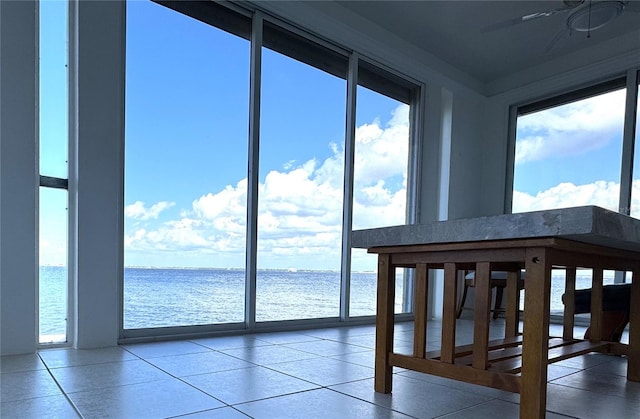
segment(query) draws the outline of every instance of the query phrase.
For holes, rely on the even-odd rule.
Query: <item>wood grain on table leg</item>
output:
[[[491,305],[491,286],[490,288],[491,272],[490,263],[486,262],[476,263],[475,278],[474,323],[473,350],[473,355],[472,366],[477,369],[486,370],[488,365],[489,321]]]
[[[530,248],[526,250],[525,270],[526,269],[524,318],[521,381],[520,418],[544,418],[546,407],[547,371],[548,353],[549,321],[551,276],[551,265],[547,259],[547,251],[543,248]]]
[[[413,354],[415,357],[424,358],[426,351],[427,328],[428,304],[428,268],[426,264],[417,264],[415,271],[415,284],[414,307],[414,341]]]
[[[507,304],[505,314],[505,338],[514,337],[518,334],[519,318],[519,305],[520,295],[519,282],[520,272],[510,271],[507,274],[506,292],[507,298]]]
[[[565,283],[564,304],[563,327],[563,339],[573,339],[575,318],[575,294],[576,272],[576,267],[570,267],[566,268]]]
[[[592,271],[591,304],[590,308],[591,312],[590,321],[590,336],[589,340],[593,342],[597,342],[601,341],[602,335],[603,290],[603,270],[600,268],[594,268]]]
[[[376,324],[376,340],[375,363],[374,386],[375,391],[379,392],[388,393],[392,392],[392,368],[389,363],[388,356],[393,349],[394,313],[395,289],[395,269],[391,266],[389,254],[379,254],[378,259],[377,309]]]
[[[455,356],[455,341],[457,298],[457,286],[458,278],[457,273],[458,271],[455,263],[444,263],[444,295],[442,319],[442,336],[441,361],[450,364],[454,362]]]

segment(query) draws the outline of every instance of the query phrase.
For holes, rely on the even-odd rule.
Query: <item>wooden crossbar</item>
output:
[[[518,335],[518,336],[495,340],[489,341],[488,346],[489,351],[490,351],[507,347],[516,346],[520,345],[522,342],[522,335]],[[456,358],[471,355],[473,352],[473,343],[468,345],[463,345],[455,347],[455,354]],[[425,358],[430,359],[440,359],[441,354],[441,350],[436,350],[427,352]]]
[[[497,349],[491,349],[488,353],[488,360],[491,365],[497,362],[500,362],[504,360],[522,356],[522,346],[514,346]],[[550,340],[549,344],[549,348],[553,348],[565,345],[569,343],[561,338],[555,338]],[[469,355],[456,359],[456,364],[465,365],[471,365],[473,356]]]
[[[550,348],[548,352],[548,364],[556,362],[573,357],[593,352],[599,352],[606,349],[611,344],[607,342],[573,341],[565,341],[567,344]],[[522,365],[522,357],[516,357],[493,363],[489,369],[490,371],[516,373],[520,372]]]

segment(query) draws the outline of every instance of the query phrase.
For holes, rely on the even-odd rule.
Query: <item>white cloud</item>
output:
[[[562,183],[544,191],[539,192],[535,196],[522,192],[514,191],[513,204],[513,212],[523,212],[556,208],[563,208],[587,205],[595,205],[616,211],[618,210],[619,194],[619,184],[615,182],[596,181],[594,183],[582,185],[575,185],[571,183]],[[640,184],[636,181],[634,184],[634,191],[640,194]]]
[[[278,170],[271,170],[259,186],[258,231],[259,247],[258,251],[259,265],[265,267],[279,266],[320,269],[338,269],[341,240],[344,150],[338,144],[330,143],[332,154],[323,161],[312,159],[302,163],[288,161]],[[383,128],[378,121],[358,127],[356,135],[354,226],[367,227],[404,223],[406,198],[406,173],[409,131],[408,106],[402,105],[396,109],[390,122]],[[194,200],[190,208],[181,210],[181,219],[168,221],[153,229],[139,229],[126,233],[126,251],[143,252],[167,251],[173,257],[179,258],[190,252],[205,254],[227,253],[237,255],[236,261],[244,262],[247,190],[247,180],[243,179],[215,193],[209,193]],[[142,202],[127,207],[131,217],[141,219],[141,214],[149,214],[155,205],[146,211]],[[173,266],[178,262],[167,262]]]
[[[146,208],[144,202],[140,201],[136,201],[136,202],[125,207],[124,211],[125,217],[144,221],[152,219],[157,219],[162,211],[171,207],[176,204],[173,202],[162,201],[153,205],[149,208]]]
[[[354,164],[355,180],[356,184],[365,184],[369,185],[377,183],[380,179],[385,179],[391,176],[402,176],[406,178],[406,170],[408,157],[409,137],[409,106],[403,105],[395,109],[391,120],[386,128],[381,127],[378,121],[358,127],[356,131],[356,152]]]
[[[341,240],[344,151],[340,145],[331,143],[332,154],[323,161],[312,159],[305,162],[288,161],[279,169],[270,171],[259,185],[258,232],[258,267],[296,267],[302,269],[338,269]],[[186,259],[211,266],[224,263],[231,267],[239,267],[244,264],[246,220],[247,179],[241,179],[231,186],[195,198],[189,208],[182,208],[177,219],[162,220],[161,212],[174,203],[163,201],[146,208],[144,203],[138,201],[124,209],[127,217],[138,220],[126,234],[125,244],[128,252],[161,256],[162,263],[178,267]],[[361,228],[400,224],[405,221],[408,141],[409,136],[408,107],[402,106],[395,110],[392,120],[384,127],[377,121],[357,127],[356,145],[353,228]],[[617,211],[620,186],[614,182],[598,181],[590,184],[578,185],[563,183],[533,195],[514,191],[514,212],[519,212],[584,205],[597,205]],[[547,124],[557,131],[570,129],[565,120],[578,117],[576,113],[562,117],[556,115],[545,121],[528,120],[529,125]],[[633,182],[633,216],[640,217],[640,180]],[[540,150],[550,143],[546,140],[539,140],[539,144],[526,153],[531,158],[542,155]],[[580,117],[583,126],[607,127],[610,122],[594,121]],[[360,253],[354,251],[354,263],[365,267],[371,260],[361,259]],[[147,225],[151,219],[160,219],[161,225]],[[557,152],[561,146],[552,145]]]
[[[620,184],[613,182],[597,181],[589,184],[577,185],[570,183],[562,183],[546,190],[533,195],[518,191],[514,191],[513,202],[513,212],[523,212],[555,208],[563,208],[586,205],[595,205],[618,212]],[[640,218],[640,178],[632,181],[631,204],[631,217]]]
[[[518,117],[518,128],[519,138],[516,147],[516,154],[515,159],[517,164],[558,156],[576,155],[604,147],[616,138],[620,138],[622,134],[625,102],[625,90],[620,90],[524,116]]]
[[[212,224],[215,229],[240,234],[244,234],[246,222],[246,209],[247,179],[242,179],[237,183],[235,187],[228,185],[221,191],[215,194],[210,193],[199,198],[192,203],[192,209],[191,214],[187,211],[184,216],[193,216],[204,221]]]
[[[358,128],[356,132],[356,153],[354,165],[354,173],[355,181],[354,196],[353,225],[354,229],[404,224],[406,216],[406,196],[409,136],[409,106],[403,105],[395,109],[391,120],[386,128],[381,128],[378,121],[372,124],[364,125]],[[394,181],[399,184],[394,187],[389,184]]]

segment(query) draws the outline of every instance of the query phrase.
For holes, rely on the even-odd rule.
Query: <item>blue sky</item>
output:
[[[535,113],[519,117],[518,121],[516,147],[516,163],[514,177],[514,195],[513,212],[592,204],[615,210],[618,206],[623,127],[626,89],[622,89]],[[632,209],[637,213],[640,206],[640,185],[634,180]]]
[[[67,131],[66,93],[67,89],[66,54],[66,44],[64,40],[66,36],[66,3],[61,1],[46,1],[41,3],[41,24],[40,49],[41,71],[43,81],[40,85],[40,105],[41,109],[40,130],[40,148],[41,158],[40,163],[41,173],[50,176],[67,178],[67,170],[68,148],[66,139]]]
[[[524,192],[534,193],[556,185],[559,178],[577,184],[590,183],[597,179],[613,180],[618,181],[620,176],[620,161],[625,99],[625,90],[621,89],[607,94],[520,117],[518,123],[516,154],[519,176],[522,180],[518,189]]]
[[[67,82],[66,55],[66,3],[61,1],[41,1],[40,12],[41,16],[40,41],[40,73],[41,77],[40,88],[40,173],[43,175],[64,178],[68,177]],[[66,265],[67,249],[67,192],[63,190],[42,188],[40,194],[41,209],[40,214],[40,265]]]
[[[249,42],[157,5],[144,2],[133,2],[128,5],[125,217],[125,264],[144,265],[242,267],[245,259],[246,199],[249,80]],[[346,81],[264,48],[262,56],[261,131],[259,182],[258,266],[264,268],[339,269],[340,229],[342,215],[343,159],[346,101]],[[400,104],[373,92],[359,88],[357,119],[363,153],[359,181],[363,189],[362,199],[377,200],[371,209],[381,211],[396,224],[404,222],[404,208],[396,215],[392,214],[395,194],[407,194],[402,180],[406,175],[408,132],[408,115],[404,111],[401,123],[394,115]],[[377,185],[380,173],[370,167],[372,162],[390,169],[382,175],[389,180],[389,185]],[[381,143],[393,145],[374,156],[366,157],[368,150]]]
[[[126,109],[125,264],[136,266],[198,266],[242,268],[244,264],[246,199],[249,75],[249,42],[152,3],[137,1],[128,4]],[[258,249],[259,268],[339,269],[346,82],[269,50],[263,52]],[[514,211],[595,203],[616,207],[617,194],[624,98],[619,92],[519,118],[517,134]],[[358,88],[355,181],[354,229],[404,223],[408,142],[408,107],[364,88]],[[42,3],[41,140],[42,174],[66,177],[66,85],[65,2],[51,1]],[[41,264],[63,264],[66,256],[64,192],[42,199]],[[354,270],[374,269],[373,260],[355,252]]]

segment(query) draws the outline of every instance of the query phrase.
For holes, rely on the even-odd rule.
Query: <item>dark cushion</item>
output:
[[[624,311],[629,312],[630,308],[630,298],[631,284],[617,284],[611,285],[603,286],[603,311]],[[591,289],[575,290],[575,314],[589,313],[591,309]],[[566,294],[563,294],[562,300],[566,305]]]

